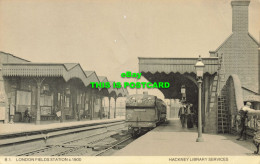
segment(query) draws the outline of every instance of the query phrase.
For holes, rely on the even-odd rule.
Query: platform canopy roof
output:
[[[75,63],[10,63],[6,64],[3,64],[3,76],[12,76],[33,77],[63,77],[66,82],[73,78],[78,78],[83,82],[85,86],[87,86],[93,81],[97,82],[98,78],[92,75],[87,76],[80,65],[81,64]]]
[[[154,73],[158,72],[159,73],[167,73],[165,74],[174,73],[178,73],[182,74],[187,73],[194,73],[196,74],[194,65],[195,65],[198,59],[199,58],[149,58],[139,57],[139,72],[143,72],[148,73],[146,72]],[[218,61],[218,57],[211,57],[207,58],[202,58],[202,62],[205,64],[204,73],[206,73],[213,74],[217,72],[218,66],[219,65]]]
[[[181,91],[181,87],[185,85],[186,91],[186,97],[188,101],[194,104],[197,102],[197,87],[196,74],[195,65],[198,59],[199,58],[149,58],[139,57],[139,72],[141,72],[143,77],[144,77],[149,81],[153,83],[166,82],[170,83],[170,88],[158,88],[164,95],[165,99],[181,99],[182,96]],[[219,62],[218,57],[210,57],[208,58],[202,58],[202,62],[203,62],[205,66],[204,71],[204,76],[213,76],[218,72]]]
[[[80,65],[79,63],[33,63],[30,62],[26,63],[3,63],[2,71],[2,75],[6,77],[18,77],[16,76],[23,77],[62,77],[67,83],[70,79],[75,78],[77,78],[81,80],[85,86],[86,87],[90,86],[90,82],[102,82],[107,81],[108,83],[107,77],[101,76],[97,76],[97,74],[93,71],[84,71]],[[114,91],[117,97],[118,96],[123,95],[125,94],[123,90],[118,91],[118,89],[113,89],[112,87],[108,89],[109,93],[113,92]]]

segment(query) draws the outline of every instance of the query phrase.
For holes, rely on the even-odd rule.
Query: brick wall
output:
[[[229,76],[229,75],[233,74],[237,74],[238,75],[243,87],[245,87],[253,91],[258,92],[259,90],[259,85],[258,81],[259,77],[259,65],[258,63],[259,59],[258,50],[258,46],[251,37],[247,34],[242,34],[234,33],[225,44],[224,43],[217,52],[217,53],[222,54],[223,52],[223,57],[225,76],[225,82]]]
[[[250,3],[242,5],[237,5],[233,4],[232,7],[232,30],[234,34],[234,32],[238,32],[247,33],[248,31],[248,4]]]
[[[214,52],[210,51],[210,55],[213,56],[217,54],[223,54],[223,58],[225,75],[224,80],[226,81],[228,77],[232,74],[237,74],[242,84],[242,86],[246,88],[255,92],[260,92],[259,85],[259,65],[260,61],[258,51],[259,45],[252,37],[248,32],[248,7],[250,3],[250,0],[232,0],[231,4],[232,6],[232,35]],[[222,84],[220,89],[222,89],[224,84]]]

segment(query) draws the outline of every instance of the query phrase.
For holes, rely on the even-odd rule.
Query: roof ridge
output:
[[[259,42],[252,36],[253,35],[248,32],[249,38],[250,36],[252,40],[259,46],[260,46],[260,42]]]
[[[214,53],[218,51],[231,37],[233,34],[232,32],[222,43],[223,44],[219,44],[221,45],[214,51],[208,51],[210,52],[214,52]]]
[[[23,60],[27,62],[31,62],[31,61],[24,59],[20,57],[14,55],[10,53],[7,53],[3,51],[0,51],[0,53],[2,53],[6,55],[9,55],[16,58]]]

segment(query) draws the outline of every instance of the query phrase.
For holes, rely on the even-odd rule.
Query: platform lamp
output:
[[[203,62],[202,61],[201,56],[199,56],[198,60],[195,65],[196,72],[198,85],[199,92],[198,95],[198,137],[196,141],[197,142],[203,142],[204,140],[202,136],[202,124],[201,107],[201,88],[203,76],[203,70],[205,66]]]
[[[186,90],[185,85],[182,85],[181,88],[182,100],[184,100],[185,102],[186,98]]]

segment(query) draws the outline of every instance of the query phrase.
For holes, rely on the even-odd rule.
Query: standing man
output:
[[[183,103],[182,103],[180,108],[179,111],[178,116],[180,119],[182,126],[183,129],[185,126],[185,108]]]
[[[256,147],[256,151],[254,151],[254,154],[259,154],[260,139],[260,120],[257,120],[256,124],[257,122],[257,125],[255,131],[254,137],[253,138],[253,142]],[[258,112],[259,115],[260,111],[258,110],[259,111],[255,111]]]
[[[245,110],[247,111],[247,116],[253,116],[256,120],[255,119],[256,123],[255,130],[256,131],[253,138],[253,142],[256,147],[256,151],[254,151],[254,154],[259,154],[260,138],[260,120],[255,118],[260,118],[260,110],[255,110],[248,107],[249,106],[252,104],[248,103],[244,109]]]
[[[12,102],[9,106],[10,110],[10,122],[8,123],[13,124],[14,122],[15,108],[15,106]]]
[[[248,118],[247,114],[250,109],[251,111],[250,105],[251,107],[251,103],[249,102],[247,102],[245,106],[241,108],[241,110],[239,112],[240,117],[241,121],[240,126],[241,126],[240,137],[236,139],[241,141],[243,140],[246,140],[246,130],[247,118]]]
[[[192,111],[191,110],[192,104],[189,104],[187,107],[187,128],[193,128],[192,115]]]

